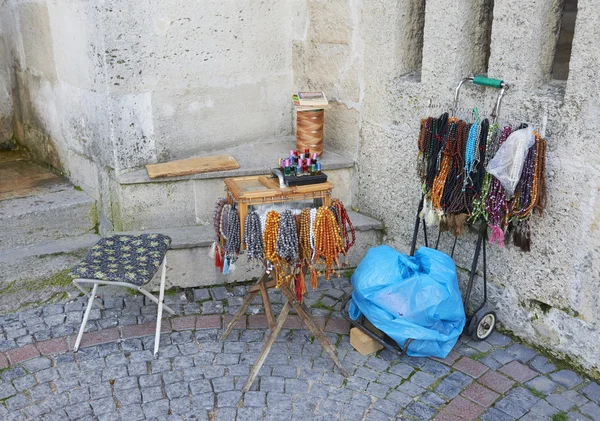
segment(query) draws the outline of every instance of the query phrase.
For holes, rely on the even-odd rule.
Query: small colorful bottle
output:
[[[316,175],[321,175],[322,173],[321,167],[321,163],[317,161],[316,166]]]
[[[310,167],[310,175],[314,176],[315,174],[316,176],[316,164],[312,164]]]

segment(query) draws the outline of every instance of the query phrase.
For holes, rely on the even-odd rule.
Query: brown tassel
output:
[[[303,299],[303,295],[305,294],[306,290],[304,275],[302,268],[300,268],[295,280],[295,285],[296,297],[297,301],[301,303]]]
[[[446,215],[442,215],[440,219],[439,231],[441,232],[445,232],[449,230],[447,221],[447,217]]]
[[[520,249],[524,252],[530,252],[531,248],[531,231],[529,221],[525,221],[521,223],[521,242]]]
[[[218,267],[221,273],[222,273],[224,265],[224,260],[221,255],[221,250],[219,246],[217,245],[215,252],[215,266],[217,269]]]
[[[466,225],[466,221],[469,215],[465,213],[460,213],[462,214],[457,214],[455,218],[455,235],[458,236],[462,235],[464,231]]]
[[[457,235],[455,233],[455,214],[448,214],[446,218],[446,222],[447,230],[453,234],[453,235]]]
[[[316,290],[318,287],[318,278],[316,268],[315,270],[314,266],[311,266],[311,286],[313,290]]]
[[[513,238],[513,244],[517,247],[521,248],[522,240],[521,241],[520,229],[518,228],[514,230],[512,234]]]

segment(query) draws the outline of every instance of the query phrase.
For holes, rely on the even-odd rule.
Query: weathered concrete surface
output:
[[[67,237],[76,237],[93,231],[96,224],[96,214],[95,201],[82,191],[77,191],[68,183],[52,185],[45,189],[39,194],[31,196],[0,201],[0,252],[24,246],[38,244]]]
[[[113,209],[113,218],[115,229],[128,230],[177,227],[211,223],[214,204],[219,197],[224,197],[224,178],[231,177],[269,174],[272,168],[276,165],[278,157],[287,156],[290,150],[295,148],[295,142],[290,136],[268,140],[250,145],[246,144],[214,152],[214,154],[232,154],[238,161],[241,167],[235,170],[198,174],[189,176],[149,179],[145,169],[120,174],[118,178],[119,184],[116,189],[118,196],[119,209]],[[334,185],[333,196],[339,198],[349,207],[356,201],[356,178],[354,174],[354,162],[327,149],[322,156],[323,169],[327,174],[329,179]]]
[[[124,168],[147,163],[148,155],[139,155],[138,145],[148,140],[147,153],[153,153],[160,161],[183,158],[204,151],[254,140],[258,138],[289,134],[291,115],[291,55],[289,30],[290,10],[287,2],[269,0],[261,3],[209,1],[200,6],[186,1],[163,2],[110,0],[104,5],[102,18],[107,56],[107,87],[115,101],[130,96],[134,102],[123,109],[125,113],[132,108],[140,118],[132,127],[115,127],[116,147]],[[139,122],[144,128],[132,135]]]
[[[505,79],[512,86],[504,100],[502,115],[512,121],[529,121],[548,138],[547,167],[549,205],[543,218],[535,217],[533,221],[533,248],[531,253],[522,253],[509,246],[503,249],[491,246],[488,251],[490,276],[492,283],[490,300],[505,327],[557,354],[568,355],[586,367],[599,369],[598,341],[600,274],[600,238],[597,234],[600,216],[597,197],[600,183],[600,147],[595,140],[600,127],[595,116],[600,108],[597,96],[589,93],[600,91],[597,74],[600,70],[600,54],[597,46],[600,12],[591,0],[579,0],[569,77],[566,84],[550,80],[556,37],[558,2],[495,0],[494,5],[488,75]],[[408,252],[420,192],[415,170],[416,144],[420,118],[449,110],[455,85],[461,77],[485,70],[487,17],[485,2],[471,2],[468,7],[457,8],[454,1],[426,2],[423,49],[419,51],[417,30],[412,40],[402,35],[400,27],[413,26],[420,2],[362,2],[341,0],[336,2],[335,13],[346,10],[347,16],[337,16],[329,38],[311,27],[318,25],[317,13],[328,13],[334,6],[315,1],[308,2],[305,26],[309,30],[295,32],[294,55],[294,82],[300,88],[325,89],[331,98],[358,112],[359,139],[338,136],[337,147],[349,151],[358,150],[358,209],[384,221],[390,243]],[[461,109],[478,108],[490,112],[497,93],[468,86],[461,93]],[[458,244],[457,264],[464,268],[469,266],[474,237],[468,236]],[[339,118],[330,120],[336,132],[350,131],[355,119]],[[411,66],[406,51],[422,56],[422,65]],[[346,87],[360,86],[358,103],[355,91]]]
[[[223,178],[171,181],[134,184],[124,184],[117,187],[119,207],[112,215],[115,228],[125,230],[144,229],[160,227],[168,228],[211,223],[213,215],[214,204],[218,198],[225,196]],[[352,202],[353,168],[326,171],[329,178],[334,184],[333,197],[337,197],[349,206]],[[261,171],[257,174],[265,174]]]
[[[186,157],[252,141],[291,134],[291,65],[290,4],[271,0],[255,4],[217,1],[204,2],[201,8],[187,1],[165,2],[135,1],[77,2],[5,0],[0,13],[2,50],[9,60],[0,62],[0,132],[3,136],[13,119],[6,93],[13,90],[16,138],[31,151],[34,158],[63,172],[98,202],[98,210],[108,230],[121,220],[112,221],[112,215],[119,215],[121,197],[115,173],[156,162]]]
[[[12,61],[9,50],[6,45],[7,31],[7,7],[5,2],[0,3],[0,148],[4,146],[8,146],[8,143],[13,136],[14,113],[12,99],[12,88],[10,70],[10,66]]]
[[[20,291],[22,296],[19,300],[30,300],[27,302],[35,302],[40,300],[36,293],[45,294],[41,285],[37,288],[32,288],[30,284],[28,289],[21,291],[22,285],[50,278],[58,272],[72,267],[86,256],[90,248],[101,238],[97,234],[86,234],[80,236],[61,239],[45,243],[22,247],[0,252],[0,287],[2,291],[14,282],[14,291]],[[54,289],[51,293],[57,293]]]
[[[2,3],[3,46],[10,59],[8,66],[13,97],[15,120],[15,136],[20,143],[26,146],[36,160],[50,165],[66,174],[75,184],[80,186],[94,198],[99,200],[103,175],[113,165],[114,159],[107,96],[105,90],[103,50],[98,17],[100,9],[91,2],[57,2],[53,1],[27,2],[8,0]]]

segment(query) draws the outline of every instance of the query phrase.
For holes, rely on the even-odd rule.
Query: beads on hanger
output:
[[[285,210],[280,216],[278,235],[276,246],[276,252],[279,257],[287,261],[288,264],[292,264],[296,262],[298,258],[298,238],[294,216],[290,210]]]
[[[513,162],[513,173],[521,171],[519,181],[514,196],[509,201],[500,182],[486,171],[487,165],[513,130],[509,125],[501,130],[496,122],[490,124],[488,119],[479,120],[478,115],[473,125],[444,114],[437,118],[430,117],[421,121],[418,140],[418,168],[423,194],[423,206],[419,215],[428,226],[440,222],[440,231],[449,231],[458,236],[463,232],[467,223],[474,223],[481,220],[485,221],[491,229],[490,243],[498,242],[502,247],[506,232],[512,232],[514,243],[523,250],[530,250],[530,217],[535,209],[541,214],[546,204],[545,165],[546,141],[535,132],[535,145],[528,150],[522,171],[518,159]]]
[[[325,265],[325,278],[329,280],[333,271],[334,262],[339,267],[338,258],[339,254],[345,253],[342,240],[340,236],[340,229],[335,216],[329,208],[322,207],[318,209],[314,227],[315,237],[315,256],[313,262],[316,263],[323,262]]]
[[[272,210],[261,216],[255,211],[250,211],[244,219],[244,234],[242,243],[240,236],[241,229],[239,213],[236,205],[227,203],[224,199],[220,199],[215,206],[214,219],[216,246],[215,266],[219,267],[222,273],[228,273],[244,247],[248,255],[248,261],[264,265],[266,271],[276,282],[277,287],[288,286],[294,290],[299,302],[306,291],[304,276],[310,272],[313,289],[318,286],[318,278],[321,274],[329,280],[341,267],[339,263],[339,254],[347,254],[356,241],[355,231],[346,209],[341,201],[334,199],[330,206],[323,206],[319,208],[304,208],[295,214],[290,210],[285,210],[281,214]]]
[[[263,234],[263,238],[264,256],[266,260],[272,263],[276,261],[277,259],[276,247],[280,216],[278,212],[273,210],[268,212],[266,220]]]
[[[244,225],[244,242],[246,249],[248,261],[264,262],[264,253],[262,231],[260,217],[257,212],[253,211],[248,213]]]

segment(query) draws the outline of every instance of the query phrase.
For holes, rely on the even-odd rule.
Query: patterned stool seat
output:
[[[70,274],[72,278],[93,279],[115,282],[125,282],[140,286],[149,282],[157,271],[171,243],[171,237],[159,234],[145,234],[136,236],[124,235],[118,235],[101,239],[90,251],[83,262],[74,267]]]

